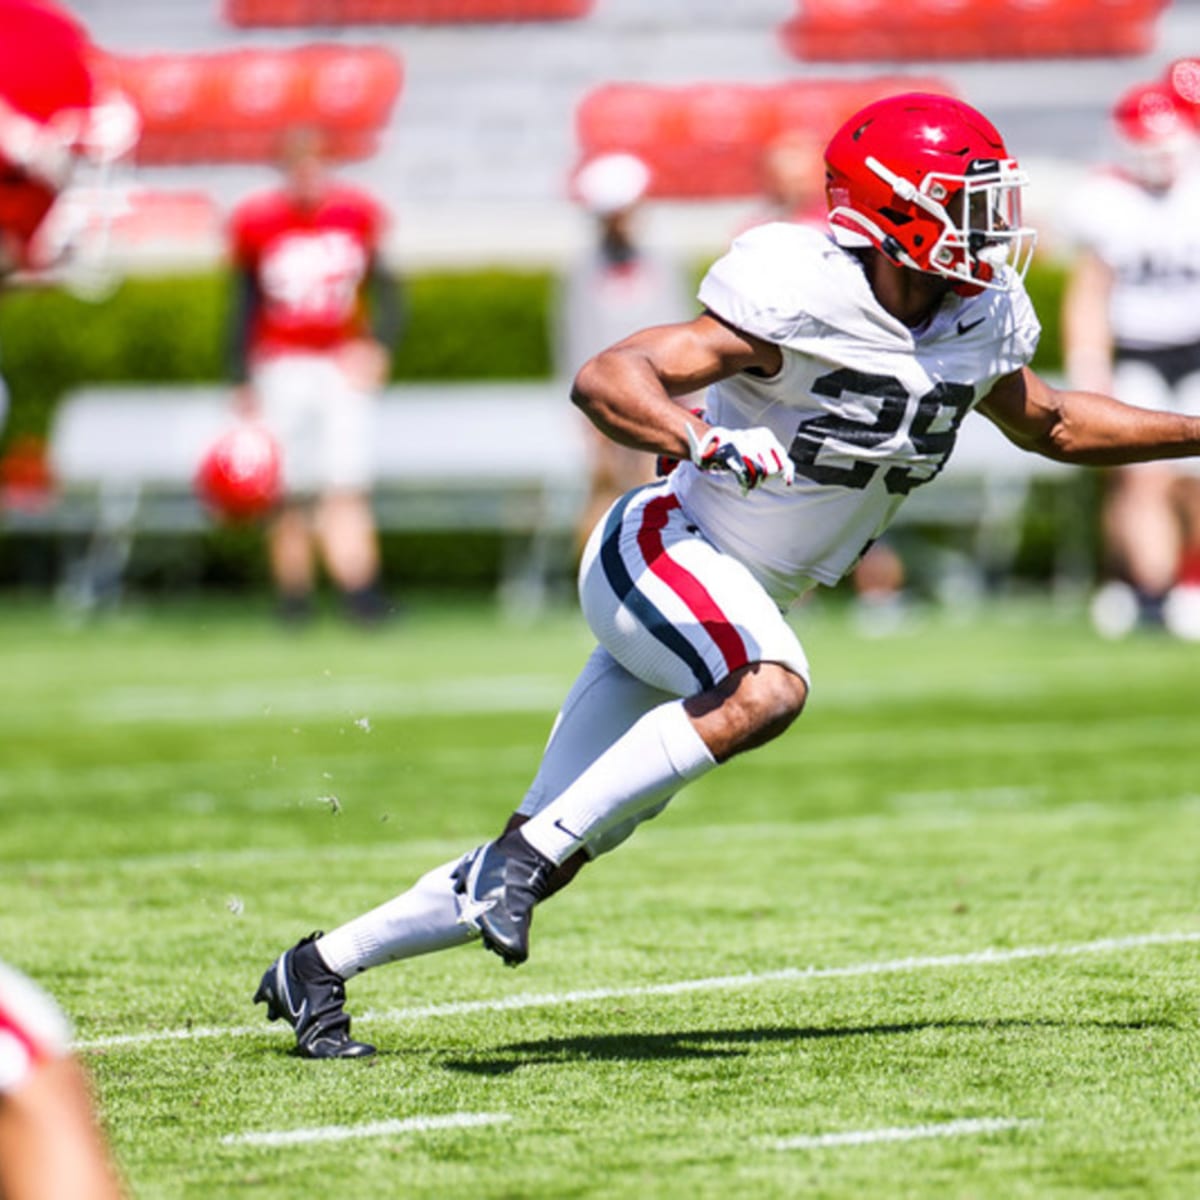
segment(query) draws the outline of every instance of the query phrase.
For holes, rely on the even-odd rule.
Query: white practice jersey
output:
[[[1095,173],[1074,198],[1067,217],[1067,234],[1076,244],[1095,253],[1114,273],[1109,315],[1115,343],[1132,348],[1154,349],[1200,343],[1200,170],[1184,174],[1168,192],[1152,192],[1115,170]]]
[[[773,478],[743,497],[732,476],[683,463],[670,478],[686,513],[719,548],[742,561],[782,607],[815,583],[836,584],[886,526],[909,491],[935,477],[950,453],[961,421],[999,379],[1029,362],[1041,330],[1022,285],[965,298],[950,294],[924,330],[915,333],[885,311],[875,299],[858,259],[817,230],[789,224],[768,224],[748,231],[708,272],[698,293],[703,306],[738,328],[782,348],[783,368],[769,380],[744,372],[711,386],[706,397],[705,420],[728,428],[767,427],[788,448],[797,470],[793,486]]]

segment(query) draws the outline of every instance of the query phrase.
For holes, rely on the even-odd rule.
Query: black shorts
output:
[[[1200,371],[1200,342],[1187,345],[1153,348],[1132,347],[1119,345],[1114,348],[1114,362],[1133,361],[1144,363],[1152,368],[1160,375],[1170,388],[1174,389],[1186,377]]]

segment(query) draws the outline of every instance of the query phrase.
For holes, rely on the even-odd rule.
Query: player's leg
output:
[[[380,554],[376,526],[370,503],[375,396],[352,385],[333,357],[319,361],[322,382],[320,492],[316,526],[322,557],[332,582],[339,589],[349,616],[369,621],[383,616],[387,608],[379,589]]]
[[[1102,590],[1093,604],[1092,615],[1098,629],[1109,636],[1125,633],[1135,624],[1162,625],[1164,599],[1174,583],[1182,544],[1181,526],[1173,496],[1175,470],[1170,463],[1158,462],[1119,467],[1110,472],[1102,508],[1102,530],[1106,557],[1117,576],[1132,590],[1132,601],[1122,609],[1122,593],[1110,587]],[[1161,373],[1144,361],[1119,361],[1113,375],[1113,393],[1128,403],[1153,410],[1169,410],[1172,406],[1171,390]]]
[[[309,615],[316,573],[311,501],[316,486],[319,439],[315,406],[317,398],[310,387],[309,366],[312,355],[285,356],[267,360],[254,370],[252,381],[262,420],[280,445],[283,501],[267,527],[268,559],[282,614],[290,619]]]
[[[689,523],[667,486],[635,492],[618,504],[589,544],[580,574],[584,613],[601,642],[631,675],[666,693],[690,698],[670,700],[650,709],[529,822],[485,849],[472,866],[467,887],[485,943],[512,964],[522,962],[528,951],[528,928],[532,907],[546,895],[554,867],[623,824],[647,814],[686,783],[737,753],[760,745],[781,733],[801,711],[807,694],[807,664],[797,639],[761,586],[740,563],[719,552]]]
[[[374,1048],[350,1037],[350,1017],[344,1012],[345,980],[378,965],[458,946],[478,936],[478,928],[464,919],[464,879],[477,850],[428,871],[407,891],[324,935],[310,935],[280,956],[265,973],[255,999],[267,1003],[269,1019],[286,1018],[296,1031],[299,1054],[306,1057],[356,1057],[371,1053]],[[511,817],[504,832],[517,828],[600,755],[648,710],[666,697],[630,675],[599,647],[591,656],[566,697],[547,744],[539,770],[518,812]],[[633,821],[625,829],[612,830],[600,845],[569,857],[552,872],[548,891],[555,891],[571,879],[590,856],[612,848],[632,831]]]

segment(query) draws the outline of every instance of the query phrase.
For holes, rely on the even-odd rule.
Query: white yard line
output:
[[[276,1147],[310,1143],[340,1141],[447,1129],[470,1128],[502,1123],[511,1119],[507,1113],[471,1113],[461,1112],[437,1116],[414,1117],[373,1122],[354,1126],[335,1125],[303,1129],[254,1132],[227,1135],[220,1139],[221,1144],[232,1146],[259,1146]]]
[[[1200,931],[1176,931],[1097,940],[1083,943],[991,949],[966,953],[881,960],[830,967],[785,968],[766,972],[754,972],[617,988],[601,988],[555,993],[529,993],[500,998],[446,1003],[363,1013],[359,1021],[399,1023],[480,1013],[554,1007],[589,1002],[686,994],[694,992],[743,989],[775,983],[789,983],[963,967],[990,966],[1028,960],[1111,953],[1148,947],[1200,942]],[[212,1038],[260,1035],[266,1031],[261,1022],[254,1025],[187,1028],[92,1038],[74,1043],[80,1051]]]
[[[985,1134],[1040,1125],[1040,1120],[1003,1118],[956,1119],[947,1123],[830,1133],[781,1139],[772,1144],[774,1149],[783,1151],[813,1149],[962,1136],[976,1134]]]

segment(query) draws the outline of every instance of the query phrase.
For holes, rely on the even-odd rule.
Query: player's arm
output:
[[[978,407],[1016,445],[1055,460],[1078,465],[1107,466],[1200,455],[1200,418],[1138,408],[1099,393],[1052,387],[1027,367],[1000,379]]]
[[[124,1193],[93,1112],[89,1085],[82,1069],[72,1056],[42,1064],[17,1091],[0,1097],[0,1194],[9,1200],[120,1200]]]
[[[256,403],[249,379],[249,364],[251,332],[261,300],[253,269],[240,264],[233,267],[232,283],[226,340],[226,363],[228,377],[234,386],[234,405],[240,412],[249,413],[253,411]]]
[[[676,458],[690,458],[692,446],[703,443],[712,427],[674,400],[747,369],[771,376],[780,371],[782,360],[780,348],[746,333],[707,312],[688,322],[650,328],[628,337],[586,362],[575,378],[571,399],[604,434],[626,446]]]
[[[1112,341],[1109,307],[1113,282],[1113,271],[1094,251],[1085,249],[1076,258],[1065,290],[1062,311],[1062,326],[1067,377],[1073,387],[1106,393],[1111,391]]]

